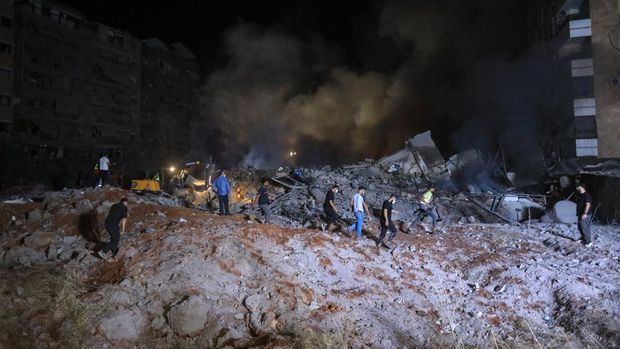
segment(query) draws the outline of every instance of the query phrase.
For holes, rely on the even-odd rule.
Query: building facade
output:
[[[0,137],[5,137],[10,135],[13,123],[13,104],[15,101],[13,94],[15,70],[15,33],[14,6],[13,1],[7,0],[0,0]]]
[[[582,157],[620,158],[620,69],[620,25],[618,20],[620,13],[618,0],[542,0],[537,4],[538,8],[530,31],[534,34],[534,38],[543,42],[546,49],[551,52],[558,68],[564,76],[557,81],[558,97],[564,99],[564,106],[554,119],[564,127],[558,127],[557,153],[561,158]]]
[[[142,87],[140,132],[141,142],[145,149],[154,157],[166,157],[169,162],[174,163],[185,161],[184,157],[190,152],[191,131],[195,124],[198,113],[200,80],[198,67],[195,61],[196,57],[183,45],[179,43],[166,44],[158,39],[147,39],[142,42]]]
[[[16,68],[14,92],[18,99],[14,105],[14,117],[13,138],[32,152],[45,152],[47,156],[61,158],[68,154],[92,154],[136,147],[139,141],[140,41],[129,34],[95,22],[91,22],[78,10],[50,1],[31,0],[15,3],[16,25]]]

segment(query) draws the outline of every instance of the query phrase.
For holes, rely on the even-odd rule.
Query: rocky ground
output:
[[[432,236],[419,227],[410,234],[399,233],[390,248],[376,247],[372,240],[358,241],[339,232],[323,232],[316,229],[294,229],[259,224],[242,215],[223,217],[191,209],[158,206],[125,191],[111,189],[96,191],[69,190],[47,194],[42,202],[0,205],[0,253],[2,281],[0,285],[0,348],[339,348],[343,347],[362,348],[620,348],[620,233],[613,226],[595,226],[594,246],[587,248],[574,241],[578,235],[572,227],[556,224],[513,225],[469,223],[446,223]],[[99,230],[108,208],[122,196],[130,198],[129,234],[122,236],[120,252],[115,261],[95,259],[92,252],[108,234]],[[377,220],[368,225],[367,237],[377,236]]]

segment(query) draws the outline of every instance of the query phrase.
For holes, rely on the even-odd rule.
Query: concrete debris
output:
[[[0,268],[3,324],[19,324],[17,332],[8,325],[0,339],[2,347],[123,347],[154,348],[187,347],[242,348],[272,346],[286,348],[310,340],[326,347],[338,342],[340,347],[443,347],[447,345],[523,347],[618,347],[619,331],[620,239],[614,227],[594,225],[594,246],[587,248],[574,241],[579,237],[574,226],[534,222],[529,225],[486,223],[498,218],[472,203],[465,195],[439,191],[435,204],[444,221],[434,235],[424,234],[424,225],[411,227],[410,234],[397,233],[391,248],[378,247],[371,241],[357,241],[338,232],[289,227],[321,222],[322,196],[331,185],[339,183],[344,194],[335,197],[343,212],[356,185],[368,185],[367,199],[375,209],[391,190],[399,194],[397,219],[406,223],[418,199],[415,180],[381,171],[364,171],[377,165],[369,161],[351,169],[302,170],[309,183],[302,189],[271,187],[276,224],[248,224],[243,215],[219,216],[191,208],[162,206],[144,196],[115,189],[56,192],[54,201],[1,205]],[[108,239],[102,224],[106,214],[97,209],[123,197],[129,198],[130,214],[127,233],[121,236],[120,250],[115,260],[100,260],[92,255],[97,244]],[[246,176],[247,191],[239,191],[238,203],[255,194],[247,177],[272,178],[259,173]],[[21,220],[37,208],[43,212],[40,219],[14,226],[11,216]],[[95,209],[89,215],[80,215],[74,203],[88,199]],[[46,293],[55,304],[29,314]],[[379,234],[378,224],[371,222],[365,233],[371,240]],[[493,212],[493,195],[475,199]],[[72,276],[53,283],[46,279],[55,274]],[[40,280],[51,287],[37,287],[35,303],[32,287]],[[366,172],[369,178],[357,178],[353,171]],[[32,274],[26,280],[15,276],[26,271]],[[252,209],[240,204],[239,211]]]

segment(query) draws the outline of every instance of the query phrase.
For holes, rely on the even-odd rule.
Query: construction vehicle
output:
[[[146,171],[145,177],[141,179],[136,179],[131,181],[131,190],[140,193],[153,193],[157,194],[162,192],[162,188],[163,178],[160,177],[160,170],[153,171],[152,169]]]
[[[160,193],[164,192],[173,193],[175,189],[179,189],[184,187],[186,178],[190,173],[199,178],[204,176],[205,182],[210,182],[210,177],[213,167],[212,162],[196,161],[190,161],[168,167],[170,168],[147,169],[144,178],[132,180],[131,186],[131,190],[140,193]],[[164,178],[166,173],[170,177]]]

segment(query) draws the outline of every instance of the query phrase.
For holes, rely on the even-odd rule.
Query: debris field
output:
[[[575,226],[534,221],[529,224],[485,223],[448,219],[435,234],[427,234],[423,225],[411,227],[409,235],[400,231],[389,247],[377,247],[372,239],[379,234],[377,218],[366,224],[366,240],[358,241],[342,231],[260,224],[247,213],[224,217],[190,208],[167,207],[121,189],[107,188],[103,190],[68,190],[46,193],[40,202],[0,203],[0,253],[2,280],[0,348],[260,348],[318,347],[385,348],[469,347],[614,348],[620,347],[620,237],[615,226],[594,226],[594,247],[581,246]],[[92,253],[108,237],[101,225],[110,206],[122,197],[129,197],[128,233],[121,237],[121,250],[114,260],[99,260]]]

